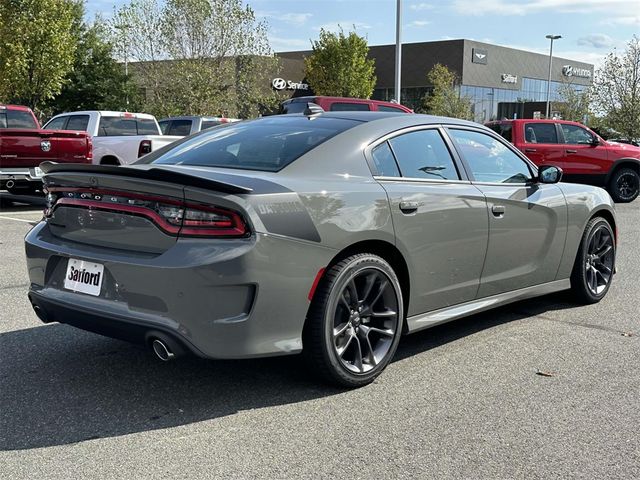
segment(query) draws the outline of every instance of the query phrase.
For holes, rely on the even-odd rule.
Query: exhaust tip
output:
[[[41,307],[37,305],[33,305],[33,309],[38,318],[44,323],[51,323],[52,321],[48,316],[46,312]]]
[[[154,339],[152,342],[152,347],[154,352],[159,359],[165,362],[167,362],[175,358],[175,355],[164,342],[158,339]]]
[[[8,180],[6,183],[6,188],[9,189],[13,188],[13,187],[15,184],[13,180]]]

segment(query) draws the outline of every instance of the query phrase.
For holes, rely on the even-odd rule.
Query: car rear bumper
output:
[[[6,186],[8,182],[15,182],[16,184],[27,183],[36,185],[42,183],[42,177],[37,174],[35,168],[8,168],[4,167],[0,169],[0,183],[2,187]]]
[[[51,234],[46,223],[41,221],[25,238],[26,251],[30,282],[29,298],[43,320],[64,323],[97,333],[134,342],[147,342],[152,332],[158,331],[176,340],[197,355],[209,358],[240,358],[298,353],[302,347],[302,330],[309,303],[307,296],[318,270],[329,262],[335,251],[319,246],[275,236],[258,234],[248,239],[180,239],[163,254],[147,254],[104,248],[63,240]],[[64,289],[64,278],[69,257],[104,264],[104,275],[100,296],[94,296]]]

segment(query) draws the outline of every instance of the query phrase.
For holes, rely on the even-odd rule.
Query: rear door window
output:
[[[164,120],[166,121],[159,121],[158,123],[161,130],[162,134],[167,134],[171,122],[168,120]]]
[[[66,130],[81,131],[87,131],[89,120],[89,115],[71,115],[65,128]]]
[[[459,180],[460,178],[453,159],[439,131],[435,129],[429,129],[410,132],[399,135],[389,140],[392,149],[403,177],[447,180]]]
[[[63,117],[58,117],[53,119],[47,123],[44,127],[45,129],[52,130],[64,130],[69,118],[69,116],[61,116]]]
[[[525,129],[525,141],[528,143],[536,143],[551,144],[558,143],[557,129],[555,123],[527,123],[524,125]]]
[[[392,177],[399,177],[400,175],[395,159],[388,142],[384,142],[373,149],[371,154],[375,167],[377,175]]]
[[[369,104],[363,103],[336,102],[331,104],[330,111],[369,111],[370,107]]]
[[[508,141],[512,143],[512,124],[508,123],[503,124],[495,123],[488,125],[488,129],[489,128],[500,135]]]

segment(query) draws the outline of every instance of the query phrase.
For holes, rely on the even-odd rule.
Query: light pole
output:
[[[401,104],[401,52],[402,48],[401,43],[401,30],[402,12],[402,8],[401,4],[402,0],[397,0],[396,25],[396,40],[395,63],[395,99]]]
[[[550,34],[545,37],[550,40],[549,66],[548,73],[547,95],[546,100],[546,113],[545,118],[549,119],[550,111],[550,89],[552,66],[552,60],[553,44],[554,40],[562,39],[562,35],[556,35]]]
[[[124,54],[125,76],[125,81],[128,82],[128,59],[127,55],[128,49],[128,36],[127,31],[131,26],[128,24],[120,24],[115,26],[115,28],[122,31],[124,34]],[[129,105],[128,90],[126,88],[125,93],[126,110],[128,110]]]

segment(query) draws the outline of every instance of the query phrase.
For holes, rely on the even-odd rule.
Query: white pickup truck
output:
[[[105,165],[123,165],[132,163],[142,156],[183,137],[163,135],[154,116],[148,114],[106,111],[77,111],[58,115],[52,118],[44,127],[45,129],[87,131],[92,138],[93,144],[93,163]]]

